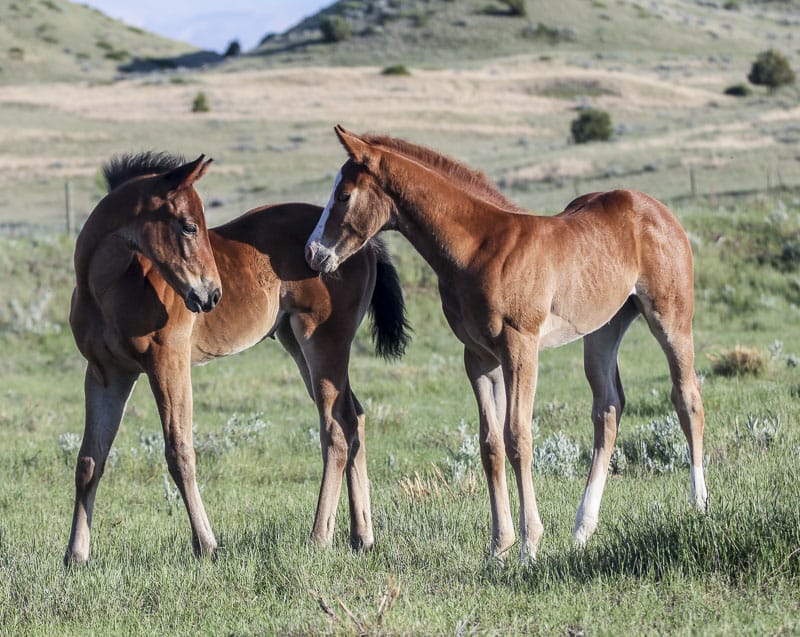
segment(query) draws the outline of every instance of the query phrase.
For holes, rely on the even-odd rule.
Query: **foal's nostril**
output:
[[[211,303],[212,307],[215,307],[219,302],[221,298],[222,292],[220,288],[216,288],[213,292],[211,296]]]
[[[188,309],[193,312],[199,312],[202,306],[202,303],[198,294],[193,290],[186,295],[185,300],[185,304]]]

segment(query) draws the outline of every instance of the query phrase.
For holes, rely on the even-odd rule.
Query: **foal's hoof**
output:
[[[63,564],[66,569],[77,568],[85,566],[88,564],[88,554],[83,555],[67,550],[63,559]]]
[[[374,545],[374,537],[370,536],[363,537],[355,537],[351,536],[349,541],[351,549],[358,552],[366,552],[372,549]]]

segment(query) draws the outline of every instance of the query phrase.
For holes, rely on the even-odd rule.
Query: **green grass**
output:
[[[357,337],[351,383],[368,408],[367,443],[377,545],[368,555],[352,553],[347,547],[347,510],[343,499],[333,547],[319,550],[307,543],[321,471],[314,409],[288,356],[273,342],[194,370],[195,417],[198,440],[198,473],[205,503],[222,548],[216,561],[196,561],[191,554],[188,519],[165,477],[158,420],[146,382],[137,385],[115,445],[115,459],[98,491],[90,566],[65,572],[61,564],[71,517],[75,451],[64,434],[81,434],[83,363],[64,324],[71,285],[71,241],[56,237],[0,237],[6,305],[0,308],[0,384],[5,395],[0,407],[0,624],[3,633],[19,635],[82,634],[439,634],[795,634],[800,628],[797,588],[800,583],[800,427],[800,380],[793,364],[799,356],[797,267],[771,258],[797,227],[797,206],[764,198],[734,207],[700,203],[679,213],[695,244],[697,278],[696,342],[707,417],[706,446],[710,512],[702,516],[688,505],[688,471],[652,470],[633,460],[608,482],[598,531],[584,552],[571,547],[571,529],[581,492],[591,437],[589,392],[583,375],[580,343],[542,354],[536,411],[538,445],[557,433],[580,446],[577,478],[535,468],[534,482],[546,532],[537,562],[524,566],[511,560],[503,567],[486,562],[490,525],[486,492],[478,461],[457,476],[452,464],[470,456],[466,440],[476,432],[476,407],[462,368],[460,347],[444,323],[431,274],[401,238],[390,236],[416,334],[404,360],[391,365],[373,358],[365,329]],[[670,415],[668,373],[662,355],[645,326],[637,320],[622,345],[620,365],[629,401],[618,445],[634,441],[648,423]],[[739,344],[769,353],[766,367],[759,377],[714,375],[710,355]],[[380,606],[388,591],[400,591],[392,604]]]

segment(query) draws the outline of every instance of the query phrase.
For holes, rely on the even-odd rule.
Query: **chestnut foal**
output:
[[[192,185],[207,171],[210,162],[201,157],[189,163],[167,155],[146,153],[117,159],[104,168],[110,191],[92,212],[78,238],[75,255],[76,284],[69,319],[78,348],[88,361],[85,379],[86,427],[77,462],[75,508],[65,563],[83,563],[89,558],[90,529],[96,490],[127,402],[139,374],[146,373],[162,420],[167,464],[188,509],[195,553],[213,553],[218,546],[198,491],[192,435],[192,407],[191,366],[246,349],[274,334],[293,357],[319,413],[323,474],[312,536],[319,543],[331,542],[343,475],[347,476],[350,510],[350,542],[355,547],[370,547],[373,539],[364,438],[365,414],[350,386],[348,372],[351,343],[366,311],[371,310],[377,352],[387,357],[400,356],[408,339],[403,300],[396,273],[381,242],[372,240],[338,277],[322,277],[308,268],[303,258],[304,241],[317,222],[322,208],[305,204],[287,204],[255,209],[218,228],[207,230],[202,203]]]
[[[539,350],[584,338],[584,367],[593,395],[594,441],[592,463],[574,527],[574,539],[582,546],[597,527],[600,503],[625,401],[616,358],[623,334],[637,315],[642,314],[667,357],[672,380],[672,399],[689,446],[691,499],[703,511],[708,503],[703,468],[704,411],[694,367],[693,328],[693,265],[689,242],[677,220],[664,205],[644,193],[626,190],[587,194],[572,201],[562,213],[552,217],[531,215],[508,201],[483,175],[433,151],[389,136],[357,136],[337,126],[336,134],[350,157],[339,171],[329,202],[306,245],[306,261],[315,270],[328,273],[344,266],[378,231],[395,228],[407,238],[437,274],[444,313],[454,333],[463,342],[465,364],[479,407],[481,457],[488,483],[492,517],[492,554],[500,558],[515,542],[505,475],[506,456],[515,474],[520,504],[521,560],[534,556],[543,531],[533,489],[531,424]]]

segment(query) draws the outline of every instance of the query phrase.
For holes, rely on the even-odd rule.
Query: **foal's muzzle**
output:
[[[305,256],[307,264],[312,270],[323,273],[329,273],[335,271],[338,266],[338,259],[333,251],[316,241],[310,241],[306,244],[305,251]]]
[[[184,299],[187,309],[195,313],[204,312],[209,312],[214,309],[221,299],[222,292],[220,287],[215,287],[210,290],[202,290],[200,294],[196,289],[191,289]]]

